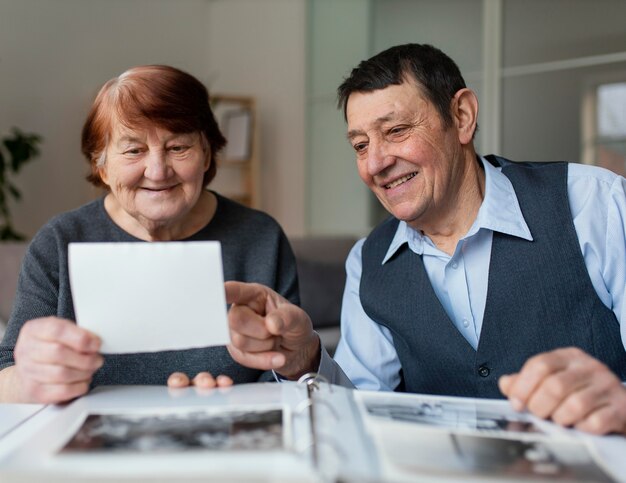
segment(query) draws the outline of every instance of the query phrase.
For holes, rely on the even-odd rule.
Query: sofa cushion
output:
[[[301,305],[311,318],[316,328],[327,327],[335,327],[339,325],[342,297],[346,277],[344,265],[338,263],[316,262],[311,260],[303,259],[297,262],[301,301]]]
[[[27,247],[27,243],[17,242],[1,242],[0,247],[0,319],[5,321],[9,318],[16,290],[18,276],[21,268],[21,264]]]
[[[343,292],[346,278],[345,267],[345,261],[357,238],[348,236],[309,236],[311,237],[289,238],[296,257],[300,289],[301,306],[310,316],[315,330],[319,333],[323,343],[327,349],[332,355],[339,339],[339,330]]]

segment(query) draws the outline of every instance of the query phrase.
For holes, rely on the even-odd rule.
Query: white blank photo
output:
[[[190,242],[138,243],[72,243],[69,247],[69,273],[77,324],[102,337],[102,353],[130,353],[175,350],[228,344],[230,340],[227,321],[220,242]]]

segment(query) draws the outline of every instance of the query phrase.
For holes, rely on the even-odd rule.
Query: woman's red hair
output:
[[[204,187],[214,178],[216,173],[215,155],[225,146],[226,140],[220,131],[209,103],[209,94],[205,86],[193,76],[173,67],[162,65],[147,65],[132,68],[105,83],[95,98],[82,130],[82,151],[90,165],[91,171],[87,178],[92,184],[102,187],[106,186],[100,177],[99,169],[106,160],[105,155],[108,140],[111,136],[113,122],[117,121],[132,129],[147,125],[154,125],[174,133],[199,132],[209,145],[212,158],[209,168],[204,175]]]

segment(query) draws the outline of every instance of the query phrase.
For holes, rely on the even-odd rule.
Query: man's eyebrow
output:
[[[356,137],[365,133],[361,130],[350,130],[349,132],[348,130],[347,136],[346,136],[348,140],[351,140]]]
[[[392,111],[376,119],[372,124],[377,127],[398,117],[396,111]],[[365,134],[365,131],[358,129],[348,131],[347,135],[348,141],[359,135]]]

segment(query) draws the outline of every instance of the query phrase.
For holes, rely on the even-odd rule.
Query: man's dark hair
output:
[[[414,80],[421,88],[425,96],[431,101],[438,111],[446,126],[451,126],[452,118],[450,111],[450,102],[458,90],[467,87],[456,63],[442,51],[428,44],[406,44],[392,47],[360,63],[343,82],[337,90],[338,100],[338,107],[343,110],[344,118],[348,118],[346,110],[349,96],[355,92],[367,92],[382,89],[391,85],[399,85],[408,80]]]

